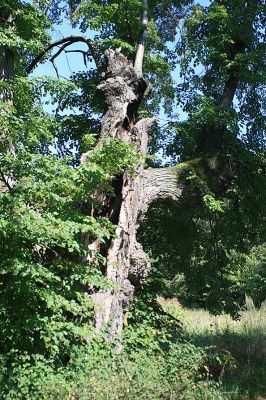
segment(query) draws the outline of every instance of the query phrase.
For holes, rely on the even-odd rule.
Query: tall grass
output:
[[[212,316],[205,310],[194,310],[185,308],[179,303],[177,299],[167,299],[159,298],[158,301],[162,306],[164,310],[183,322],[184,327],[187,337],[194,344],[199,347],[203,347],[208,350],[209,358],[206,368],[209,370],[209,375],[223,382],[225,392],[231,399],[238,400],[266,400],[266,300],[258,310],[250,297],[246,297],[245,305],[239,312],[240,318],[234,321],[230,316],[225,314],[217,316]]]

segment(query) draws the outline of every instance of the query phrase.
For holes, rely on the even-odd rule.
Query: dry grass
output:
[[[165,311],[177,318],[181,320],[187,330],[191,332],[195,330],[199,331],[209,329],[213,331],[221,329],[225,330],[230,329],[238,331],[239,330],[247,332],[255,331],[253,329],[266,329],[266,301],[261,305],[260,309],[257,310],[251,298],[247,296],[246,299],[245,306],[239,311],[240,318],[236,320],[232,319],[229,314],[222,314],[217,316],[211,315],[208,311],[201,309],[192,309],[184,308],[176,298],[166,299],[162,297],[158,297],[158,301]]]

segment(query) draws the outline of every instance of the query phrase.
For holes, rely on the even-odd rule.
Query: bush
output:
[[[261,245],[253,248],[250,254],[246,259],[244,266],[243,275],[243,289],[247,295],[251,297],[258,308],[265,299],[266,301],[266,243]]]
[[[98,337],[94,339],[87,345],[73,348],[69,362],[65,365],[56,365],[50,360],[45,360],[44,356],[13,353],[3,358],[1,371],[2,375],[1,399],[10,400],[20,399],[25,400],[73,400],[151,400],[214,400],[225,399],[217,385],[213,383],[209,383],[204,373],[205,353],[189,343],[169,344],[167,351],[154,350],[152,353],[144,349],[118,354],[115,347]]]

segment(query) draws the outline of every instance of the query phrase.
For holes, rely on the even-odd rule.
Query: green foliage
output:
[[[1,90],[7,92],[12,102],[0,104],[1,141],[0,166],[0,276],[1,352],[4,363],[1,380],[8,388],[9,398],[33,398],[40,385],[44,385],[46,378],[55,376],[55,368],[66,364],[75,345],[82,346],[92,334],[93,326],[94,306],[89,294],[100,289],[109,289],[113,286],[102,274],[101,269],[105,260],[101,253],[92,253],[96,264],[87,260],[91,255],[88,250],[88,241],[97,240],[100,246],[104,246],[114,234],[115,228],[106,217],[92,216],[90,210],[100,210],[101,206],[94,197],[97,191],[113,198],[114,192],[111,183],[114,178],[123,174],[126,168],[132,173],[140,158],[131,146],[117,139],[108,140],[96,149],[93,139],[94,130],[86,128],[76,126],[83,116],[69,115],[68,107],[72,109],[80,98],[78,92],[82,89],[81,95],[88,91],[88,87],[84,89],[83,77],[78,76],[72,81],[61,81],[48,77],[24,78],[25,69],[35,56],[45,48],[51,39],[46,30],[50,25],[42,11],[22,2],[8,1],[3,4],[6,12],[12,12],[12,22],[8,27],[1,23],[1,45],[8,46],[15,54],[15,66],[14,79],[1,81]],[[55,113],[49,114],[43,110],[43,102],[49,102],[55,107]],[[79,151],[86,152],[86,162],[79,164]],[[61,375],[59,381],[66,385],[66,375]],[[96,112],[102,109],[97,104],[91,108]],[[10,374],[10,367],[14,372],[13,379]],[[85,97],[83,102],[91,102]],[[90,84],[95,86],[95,79]]]
[[[132,400],[143,399],[167,399],[170,395],[173,400],[177,399],[188,400],[198,399],[203,400],[226,399],[222,393],[219,385],[207,381],[202,370],[205,360],[205,352],[188,343],[170,344],[168,350],[158,353],[155,349],[153,352],[142,349],[128,353],[117,354],[114,347],[99,339],[91,339],[89,343],[83,347],[74,347],[66,367],[56,366],[52,360],[46,359],[39,355],[30,356],[26,354],[16,354],[16,359],[13,358],[15,354],[10,354],[3,358],[1,367],[2,379],[1,393],[8,400],[21,398],[29,400],[38,398],[42,400],[56,399],[61,400],[75,398],[80,400],[84,399],[103,400],[128,399]],[[12,358],[12,369],[8,369]],[[8,373],[8,380],[5,379]]]
[[[216,314],[223,310],[233,314],[238,312],[238,306],[244,303],[245,292],[254,299],[258,306],[265,298],[263,246],[257,246],[264,242],[265,232],[265,203],[264,178],[260,175],[253,175],[253,186],[247,186],[246,176],[239,173],[228,192],[222,197],[215,196],[209,189],[200,163],[181,163],[179,168],[194,172],[189,178],[200,180],[198,176],[194,171],[199,171],[200,179],[204,183],[202,204],[192,209],[182,208],[177,209],[163,203],[154,204],[150,209],[144,222],[139,232],[140,239],[154,261],[152,272],[145,283],[145,290],[155,296],[176,297],[186,305],[207,308]],[[182,273],[182,282],[176,284]]]
[[[265,114],[263,105],[265,101],[265,92],[262,88],[265,84],[265,40],[263,33],[265,10],[265,0],[257,0],[250,3],[235,0],[229,1],[223,0],[221,1],[212,1],[210,5],[205,7],[198,5],[193,6],[184,23],[184,30],[176,49],[179,56],[180,68],[183,81],[177,89],[177,95],[185,110],[189,115],[189,124],[181,124],[182,128],[187,130],[188,139],[183,137],[178,130],[180,125],[176,123],[172,129],[177,147],[182,140],[182,146],[177,149],[177,154],[183,157],[190,157],[192,153],[186,151],[186,140],[198,142],[199,137],[207,137],[207,140],[220,140],[215,135],[215,131],[222,128],[226,133],[222,143],[227,147],[228,138],[231,132],[231,137],[241,136],[248,150],[253,149],[257,152],[262,151],[265,147]],[[234,79],[237,83],[236,90],[236,100],[232,106],[233,112],[223,105],[223,100],[225,85],[232,83]]]
[[[2,10],[1,13],[12,16],[9,22],[6,22],[4,18],[1,18],[0,27],[0,46],[6,46],[11,49],[15,57],[15,69],[17,73],[25,73],[26,67],[36,55],[40,53],[49,42],[51,38],[46,29],[50,27],[50,24],[43,13],[30,4],[24,2],[19,0],[4,0],[1,5]]]
[[[69,166],[65,160],[59,160],[54,156],[44,156],[30,152],[27,146],[27,141],[38,140],[39,131],[27,136],[25,146],[21,137],[16,156],[7,151],[1,154],[1,163],[2,191],[0,195],[1,225],[1,340],[2,351],[7,352],[13,348],[49,351],[55,354],[64,352],[71,342],[79,341],[86,335],[92,315],[92,305],[84,287],[106,288],[108,283],[98,270],[86,263],[80,262],[87,252],[83,239],[86,234],[102,243],[113,234],[114,228],[108,220],[103,218],[95,218],[84,214],[83,208],[86,203],[87,208],[94,203],[93,196],[96,189],[111,193],[110,180],[117,174],[121,174],[125,168],[135,164],[136,158],[132,148],[118,140],[109,141],[102,148],[92,151],[86,163],[76,168]],[[6,179],[13,179],[11,189]]]
[[[203,200],[197,207],[173,209],[165,204],[153,204],[139,235],[146,249],[154,259],[152,274],[138,291],[134,308],[126,314],[124,335],[112,346],[95,333],[92,326],[93,306],[90,295],[100,289],[111,289],[111,284],[103,273],[105,248],[114,234],[114,227],[107,218],[101,217],[101,205],[94,193],[103,194],[112,200],[115,195],[111,182],[127,169],[134,175],[134,166],[142,160],[132,147],[119,140],[108,140],[100,147],[95,146],[104,104],[96,88],[101,79],[101,71],[93,66],[86,71],[73,74],[70,81],[61,81],[47,77],[29,79],[25,77],[26,67],[52,40],[47,30],[66,16],[85,33],[89,28],[96,54],[96,60],[102,67],[104,50],[109,47],[120,47],[130,59],[134,58],[142,28],[141,21],[142,2],[138,0],[78,1],[35,0],[32,5],[22,0],[3,0],[0,6],[0,46],[10,49],[15,57],[14,80],[0,82],[1,91],[9,94],[10,103],[0,103],[0,344],[1,358],[0,393],[4,399],[82,399],[109,400],[122,399],[225,400],[227,395],[212,380],[212,369],[219,366],[219,372],[235,360],[227,350],[217,351],[211,348],[206,352],[185,341],[180,321],[184,317],[180,311],[173,313],[173,304],[164,312],[155,300],[157,295],[176,296],[186,304],[205,307],[216,313],[226,310],[232,314],[237,314],[246,294],[253,297],[256,305],[260,305],[265,295],[265,195],[264,160],[265,138],[265,46],[264,42],[265,0],[251,2],[230,0],[212,1],[209,7],[190,6],[190,0],[149,0],[149,23],[144,64],[145,72],[154,85],[153,97],[144,103],[139,115],[159,114],[162,105],[167,117],[174,117],[164,132],[157,127],[150,148],[156,151],[163,144],[169,158],[185,160],[179,167],[190,173],[187,182],[201,184]],[[201,137],[223,139],[219,150],[237,161],[238,168],[231,186],[223,196],[216,195],[205,168],[215,170],[216,158],[194,157],[194,161],[186,162],[196,152]],[[224,85],[232,75],[237,79],[237,102],[232,110],[221,103]],[[174,114],[177,101],[189,117],[181,123]],[[102,251],[88,255],[88,236],[90,241],[97,240]],[[183,81],[180,86],[175,83],[172,74],[179,62]],[[49,101],[55,110],[50,115],[42,108]],[[177,25],[180,20],[180,42],[176,45]],[[86,162],[80,165],[80,155],[86,151]],[[93,256],[97,266],[88,260],[87,256]],[[13,17],[7,22],[4,13]],[[121,355],[115,351],[123,346]]]
[[[241,280],[244,292],[253,299],[255,305],[259,307],[264,300],[265,302],[266,284],[266,271],[265,267],[266,255],[266,247],[265,243],[261,245],[253,248],[250,253],[245,259],[243,264]]]
[[[67,146],[68,138],[64,131],[64,118],[46,113],[42,107],[42,98],[48,94],[61,110],[65,109],[64,101],[66,97],[73,96],[78,89],[72,82],[62,82],[47,77],[30,79],[20,76],[18,72],[12,82],[1,82],[2,87],[13,95],[13,104],[1,103],[0,120],[2,129],[0,163],[0,229],[1,266],[0,272],[1,334],[1,353],[8,354],[29,352],[28,358],[33,354],[46,355],[57,360],[63,360],[67,357],[72,346],[77,343],[82,343],[92,330],[93,305],[89,295],[93,290],[110,288],[110,283],[99,270],[104,260],[101,254],[93,254],[98,259],[99,267],[83,261],[88,254],[85,237],[96,240],[102,245],[114,235],[114,228],[107,218],[90,216],[86,210],[100,207],[93,196],[97,190],[113,197],[113,189],[110,183],[115,176],[121,175],[126,168],[133,172],[135,163],[139,161],[139,157],[130,146],[116,139],[107,141],[99,148],[93,149],[92,144],[84,134],[83,151],[88,151],[86,163],[76,166],[76,157],[66,156],[67,151],[57,151],[59,145]],[[34,8],[21,5],[20,11],[25,13]],[[19,33],[23,39],[26,34],[21,25]],[[22,49],[16,43],[18,51],[31,51]],[[44,33],[42,44],[45,44],[46,37]],[[15,146],[15,154],[11,148]]]

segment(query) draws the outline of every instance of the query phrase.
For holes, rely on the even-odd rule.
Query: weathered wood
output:
[[[100,291],[91,295],[95,302],[95,325],[98,330],[107,326],[109,334],[113,336],[120,332],[123,327],[124,310],[129,308],[133,300],[134,288],[142,283],[149,273],[151,266],[149,258],[137,240],[137,232],[140,221],[151,203],[159,198],[164,199],[168,198],[178,202],[181,195],[183,186],[178,179],[178,172],[177,168],[153,169],[144,169],[144,162],[141,162],[136,166],[133,177],[128,170],[124,173],[120,200],[120,208],[115,238],[111,242],[107,250],[106,263],[106,274],[113,284],[113,289],[108,291]],[[99,145],[107,139],[112,137],[119,138],[134,145],[136,150],[143,154],[144,160],[148,145],[148,134],[157,120],[156,118],[146,118],[137,120],[137,114],[139,103],[148,84],[141,78],[136,80],[136,73],[126,58],[119,51],[109,50],[105,53],[108,64],[105,80],[98,87],[105,97],[107,109],[102,122]],[[87,158],[83,156],[82,161]]]
[[[116,201],[117,222],[116,235],[110,243],[106,252],[106,263],[105,270],[107,276],[113,284],[113,289],[92,294],[95,304],[95,324],[97,329],[107,328],[111,337],[122,331],[124,311],[129,308],[133,300],[134,288],[142,283],[149,274],[151,266],[149,258],[137,240],[137,231],[141,220],[145,215],[150,205],[157,200],[168,200],[178,206],[183,204],[190,205],[198,204],[204,193],[200,184],[187,179],[191,171],[195,174],[195,169],[199,169],[199,175],[210,174],[215,180],[215,186],[224,185],[223,180],[217,167],[219,163],[216,157],[210,159],[198,158],[174,167],[162,168],[144,168],[144,162],[140,162],[136,167],[133,175],[127,170],[121,178],[121,190],[118,194]],[[108,138],[119,138],[134,145],[136,150],[143,154],[143,161],[147,152],[149,132],[156,123],[156,118],[137,119],[137,111],[144,92],[149,85],[143,78],[136,79],[136,72],[125,57],[118,51],[110,49],[105,53],[108,65],[104,80],[98,87],[106,99],[107,110],[103,118],[100,135],[99,146]],[[100,250],[100,246],[96,242],[89,245],[89,249]],[[103,204],[108,204],[107,198],[102,198]],[[86,159],[86,153],[82,157],[83,163]],[[112,210],[110,210],[110,220],[112,215]]]

